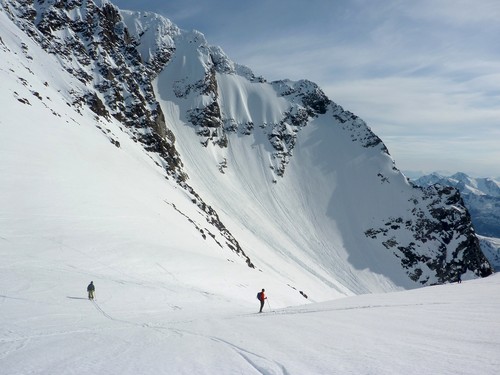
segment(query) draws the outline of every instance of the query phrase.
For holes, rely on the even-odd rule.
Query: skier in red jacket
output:
[[[268,298],[265,295],[265,289],[261,289],[263,290],[259,293],[260,307],[260,311],[258,312],[262,313],[262,310],[264,306],[265,300]]]

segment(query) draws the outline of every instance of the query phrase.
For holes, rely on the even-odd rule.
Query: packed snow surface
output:
[[[93,275],[86,274],[68,264],[25,259],[20,254],[4,259],[4,264],[15,264],[7,269],[3,267],[0,279],[2,286],[0,332],[0,355],[3,374],[251,374],[483,374],[497,374],[500,363],[500,299],[500,277],[496,275],[485,279],[409,291],[348,297],[334,301],[278,309],[274,307],[274,290],[268,290],[268,301],[262,314],[258,314],[258,301],[247,296],[247,300],[226,297],[231,287],[221,286],[219,293],[193,287],[158,263],[158,280],[152,282],[151,274],[102,262],[95,264]],[[97,289],[95,302],[87,301],[84,290],[91,276]]]

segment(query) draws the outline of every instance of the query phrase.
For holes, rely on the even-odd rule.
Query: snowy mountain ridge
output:
[[[451,186],[458,188],[464,194],[487,195],[494,197],[500,197],[500,183],[493,178],[485,177],[487,178],[474,178],[462,172],[458,172],[450,176],[446,176],[436,172],[420,177],[414,180],[418,185],[427,186],[438,183],[441,184],[445,183]]]
[[[269,82],[230,60],[219,47],[209,46],[202,33],[182,31],[165,18],[154,14],[120,11],[108,1],[16,1],[2,0],[2,61],[17,60],[2,69],[10,86],[4,86],[3,96],[16,99],[20,111],[40,115],[32,106],[33,97],[56,117],[63,111],[51,100],[56,86],[60,100],[80,115],[68,114],[64,119],[104,135],[112,148],[133,155],[147,156],[150,173],[164,176],[166,191],[183,191],[176,199],[164,195],[158,202],[171,214],[186,221],[191,232],[224,251],[223,259],[232,252],[246,265],[278,278],[293,291],[297,279],[322,299],[347,294],[410,288],[453,280],[459,272],[475,278],[490,269],[472,229],[469,216],[457,191],[449,188],[418,189],[410,185],[396,167],[383,143],[361,119],[329,100],[316,84],[306,80]],[[135,194],[146,191],[156,196],[155,188],[143,186]],[[33,74],[37,65],[52,68]],[[169,233],[179,233],[175,223]],[[6,37],[17,33],[23,31],[20,37]]]

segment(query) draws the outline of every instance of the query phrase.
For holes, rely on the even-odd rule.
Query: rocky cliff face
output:
[[[366,236],[383,241],[383,245],[398,258],[411,279],[424,285],[428,283],[431,275],[435,273],[439,284],[455,279],[460,274],[472,269],[478,276],[491,273],[491,267],[480,249],[479,242],[471,225],[471,220],[459,192],[455,189],[450,187],[431,186],[423,189],[415,187],[415,194],[410,202],[412,217],[408,218],[399,217],[395,218],[389,218],[382,228],[371,228],[365,232]],[[401,236],[401,232],[407,232],[408,236]]]
[[[208,45],[202,33],[181,31],[169,21],[157,15],[122,12],[106,0],[1,0],[2,8],[19,27],[48,53],[58,57],[62,68],[78,79],[83,84],[70,90],[72,105],[78,108],[89,107],[97,117],[118,120],[123,126],[123,130],[143,146],[165,172],[166,178],[174,178],[204,215],[210,229],[203,229],[190,219],[203,238],[225,238],[218,244],[240,254],[250,267],[255,267],[236,239],[221,221],[216,211],[187,183],[188,178],[172,132],[154,89],[154,82],[160,74],[170,74],[171,89],[181,111],[180,119],[193,128],[202,147],[226,148],[230,137],[234,135],[243,137],[254,136],[257,130],[265,135],[270,157],[269,166],[276,184],[285,176],[301,132],[315,119],[325,117],[347,136],[348,141],[364,149],[388,155],[388,151],[382,142],[361,119],[329,100],[317,85],[306,80],[294,82],[285,80],[267,83],[264,78],[255,76],[250,69],[232,62],[220,48]],[[440,187],[425,188],[411,187],[411,197],[401,209],[401,214],[383,218],[384,223],[360,230],[374,246],[381,246],[397,258],[410,279],[422,285],[453,280],[459,272],[487,273],[490,267],[480,250],[469,219],[457,190]],[[282,109],[278,115],[268,119],[263,116],[257,120],[250,116],[239,116],[223,97],[225,88],[224,78],[229,76],[248,83],[260,84]],[[381,184],[391,184],[391,176],[374,170]],[[121,145],[102,128],[116,148]],[[223,160],[218,167],[222,174],[228,166]],[[143,16],[148,22],[137,22]],[[399,173],[393,164],[391,172]]]
[[[500,238],[500,184],[496,181],[490,178],[473,178],[463,173],[457,173],[451,176],[443,176],[436,173],[421,177],[414,182],[418,185],[427,187],[434,185],[451,186],[459,190],[463,198],[465,205],[470,212],[473,224],[475,229],[478,234],[489,237]]]
[[[20,28],[40,44],[48,53],[56,55],[61,59],[62,67],[81,81],[87,89],[72,91],[73,105],[88,105],[98,116],[107,117],[112,116],[124,124],[133,138],[144,144],[145,148],[160,155],[169,174],[181,179],[183,178],[182,164],[174,145],[174,138],[164,122],[164,118],[150,83],[161,67],[161,62],[167,62],[170,50],[160,50],[148,65],[144,63],[137,49],[138,41],[131,37],[117,8],[105,1],[86,1],[82,0],[64,1],[48,0],[46,1],[3,1],[3,7]]]
[[[444,176],[436,173],[416,178],[415,183],[420,186],[427,187],[433,186],[436,188],[447,186],[453,187],[459,191],[463,199],[463,203],[470,214],[473,227],[476,233],[481,236],[480,241],[481,248],[492,266],[498,270],[500,267],[500,253],[498,247],[498,238],[500,238],[500,183],[491,178],[473,178],[464,173],[457,173],[451,176]]]

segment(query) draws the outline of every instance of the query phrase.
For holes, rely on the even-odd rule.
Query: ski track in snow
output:
[[[281,309],[269,310],[261,314],[257,313],[240,314],[219,312],[213,315],[208,311],[193,312],[188,310],[189,316],[185,319],[178,319],[166,315],[163,322],[149,320],[150,316],[136,307],[129,311],[110,313],[97,301],[89,301],[96,315],[113,324],[94,322],[98,327],[74,329],[66,325],[67,329],[53,329],[57,326],[51,326],[34,329],[40,333],[28,334],[24,328],[13,326],[3,331],[0,341],[0,359],[6,359],[29,351],[52,338],[70,342],[83,334],[99,337],[105,336],[114,339],[115,333],[120,332],[119,336],[125,345],[137,335],[141,337],[153,337],[146,332],[155,332],[161,336],[155,336],[153,343],[160,346],[169,345],[177,340],[187,343],[195,342],[199,345],[227,358],[227,362],[245,373],[254,373],[264,375],[286,375],[303,373],[297,370],[297,363],[284,358],[279,347],[270,352],[254,338],[238,339],[230,327],[249,327],[254,326],[287,328],[286,335],[293,337],[294,332],[289,330],[294,321],[302,326],[311,319],[305,318],[306,314],[311,315],[314,320],[324,317],[322,321],[335,320],[341,317],[343,321],[350,315],[349,311],[358,311],[363,313],[355,318],[372,316],[374,311],[386,309],[389,313],[377,312],[376,316],[404,316],[408,314],[415,316],[425,313],[426,318],[432,323],[432,311],[450,311],[454,311],[463,304],[466,309],[464,313],[477,302],[472,301],[464,303],[454,299],[456,306],[446,307],[453,302],[446,300],[439,302],[440,294],[433,296],[433,290],[447,297],[464,290],[471,287],[466,283],[459,286],[455,284],[432,288],[426,288],[422,291],[412,291],[417,295],[411,299],[407,292],[377,296],[352,297],[324,304],[317,304]],[[380,361],[385,362],[390,360],[371,358],[368,353],[365,359],[362,355],[359,362],[369,361],[360,370],[340,373],[383,374],[383,367],[373,367],[370,373],[366,366],[381,366]],[[463,344],[490,348],[500,347],[497,339],[494,333],[491,337],[482,337]],[[448,350],[442,349],[440,356],[445,356],[449,362],[447,366],[454,370],[441,372],[447,374],[466,374],[453,367],[453,357],[446,357],[450,355]],[[442,348],[439,340],[450,333],[436,334],[437,343],[420,349],[416,346],[411,350],[421,350],[427,354],[434,346]],[[352,354],[345,350],[338,352],[330,351],[322,355],[344,358],[336,360],[343,361]],[[383,303],[364,303],[358,298],[384,299]],[[11,298],[11,302],[40,302],[16,297]],[[128,338],[127,332],[134,329],[144,330],[143,334],[138,332]],[[487,361],[482,367],[484,374],[491,374]],[[309,372],[313,374],[321,374],[320,366]],[[84,298],[68,296],[66,300],[82,300]],[[476,313],[474,320],[480,322],[484,319]],[[117,314],[127,313],[131,318],[121,318]],[[74,322],[74,327],[83,323],[84,316],[80,316],[80,323]],[[217,335],[218,327],[229,327]],[[340,362],[339,367],[348,366],[346,362]],[[320,347],[324,346],[325,342],[319,341]],[[212,346],[209,342],[215,343],[221,346]],[[214,301],[214,295],[210,294],[210,299]],[[498,325],[492,325],[493,329],[498,329]],[[283,344],[288,341],[284,335]],[[99,362],[95,360],[95,366],[99,366]],[[387,332],[390,337],[395,333]],[[423,299],[419,301],[423,296],[431,296]],[[232,373],[227,370],[220,373]],[[394,348],[395,354],[399,350]],[[234,353],[236,358],[229,354]],[[410,343],[414,340],[410,337]],[[244,362],[238,362],[237,358]]]
[[[202,335],[188,330],[171,327],[161,326],[153,326],[147,323],[138,323],[126,320],[114,318],[107,313],[93,299],[92,303],[100,314],[111,321],[153,330],[163,334],[167,331],[181,336],[185,334],[190,335],[209,340],[222,344],[226,346],[238,354],[249,366],[260,374],[265,375],[278,374],[287,375],[289,374],[285,366],[271,359],[245,349],[219,337]],[[191,323],[194,321],[183,321],[181,322],[166,322],[169,323]],[[78,332],[76,331],[72,332],[67,332],[68,334]]]
[[[175,326],[155,325],[148,323],[139,323],[116,318],[108,314],[98,305],[96,301],[92,301],[97,311],[105,318],[115,322],[155,331],[165,335],[167,332],[181,336],[188,335],[216,342],[224,345],[239,355],[249,366],[260,374],[265,375],[278,374],[289,375],[286,366],[272,359],[248,350],[225,339],[211,335],[206,335],[185,329],[177,328]],[[223,320],[229,320],[239,318],[255,318],[257,315],[263,319],[281,315],[294,316],[292,315],[327,313],[338,311],[375,309],[392,308],[396,309],[405,308],[412,308],[417,306],[444,305],[448,303],[435,302],[437,303],[413,303],[401,304],[367,305],[354,306],[341,308],[317,309],[307,309],[302,311],[291,309],[271,310],[261,314],[257,313],[233,315],[228,315],[219,318]],[[208,322],[212,318],[206,317],[196,319],[180,321],[166,321],[167,325],[183,324],[194,323],[192,322],[203,320]]]
[[[271,359],[262,356],[244,349],[225,340],[219,338],[213,337],[209,337],[214,341],[224,344],[231,348],[238,354],[253,368],[263,375],[277,374],[280,373],[283,375],[287,375],[289,374],[284,365],[277,362]],[[265,367],[260,363],[264,362],[266,365]]]
[[[394,308],[398,309],[407,307],[412,308],[419,306],[440,305],[445,305],[449,303],[441,303],[438,302],[434,303],[424,303],[407,304],[381,305],[368,305],[349,307],[341,308],[319,309],[312,309],[296,310],[292,309],[272,310],[264,314],[283,315],[291,315],[308,314],[325,313],[339,311],[357,310],[372,309],[389,309]]]
[[[284,365],[272,359],[247,350],[224,339],[215,336],[205,335],[187,330],[185,329],[171,328],[160,326],[153,327],[148,325],[143,326],[152,329],[167,330],[174,332],[181,336],[184,335],[189,335],[213,341],[222,344],[238,354],[249,366],[260,374],[265,375],[278,374],[287,375],[289,374]],[[181,322],[185,324],[189,322]]]

